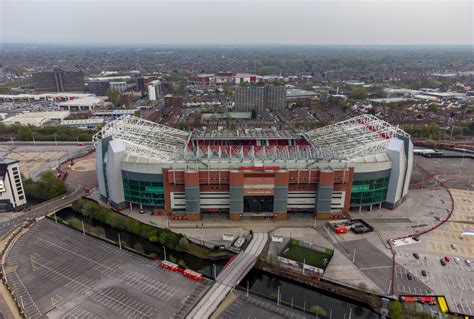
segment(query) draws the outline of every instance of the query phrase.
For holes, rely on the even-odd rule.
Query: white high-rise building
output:
[[[161,94],[161,92],[160,88],[161,82],[158,80],[154,80],[149,83],[147,89],[148,87],[148,97],[150,101],[155,101],[160,98]]]
[[[8,158],[0,158],[0,211],[13,211],[17,210],[21,208],[27,203],[25,194],[20,174],[19,165],[17,160]]]

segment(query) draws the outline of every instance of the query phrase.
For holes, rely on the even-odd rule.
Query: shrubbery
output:
[[[77,141],[75,140],[84,141],[91,141],[93,134],[98,130],[88,130],[63,126],[50,126],[38,127],[21,125],[17,124],[13,125],[6,125],[0,122],[0,139],[6,140],[10,140],[11,137],[16,140],[21,141],[33,141],[33,136],[35,141]]]
[[[47,171],[40,176],[39,180],[35,181],[31,179],[22,179],[26,197],[33,198],[45,201],[59,196],[67,192],[67,188],[66,184],[63,179],[58,179],[52,171]]]
[[[103,207],[93,201],[85,199],[80,199],[72,202],[72,209],[76,212],[110,226],[121,231],[126,231],[147,239],[153,243],[159,243],[171,249],[178,251],[190,252],[203,257],[208,257],[210,250],[190,242],[184,235],[175,233],[167,229],[160,229],[140,222],[132,218],[125,216]]]

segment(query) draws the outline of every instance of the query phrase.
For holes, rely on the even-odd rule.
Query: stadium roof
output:
[[[93,136],[93,141],[95,145],[102,139],[110,136],[117,139],[121,139],[126,145],[128,151],[134,153],[138,156],[157,158],[165,160],[173,158],[175,152],[184,150],[190,136],[190,133],[162,125],[133,116],[124,116],[124,117],[106,124],[101,130]]]
[[[95,144],[103,138],[110,136],[122,140],[126,145],[129,154],[155,160],[183,160],[187,161],[240,160],[307,161],[308,167],[319,162],[337,162],[384,161],[388,158],[384,155],[387,145],[392,138],[410,138],[407,133],[372,115],[362,115],[348,120],[310,131],[304,134],[299,134],[286,131],[256,131],[248,132],[242,131],[243,134],[219,132],[209,133],[195,132],[193,138],[190,133],[148,121],[132,116],[127,116],[107,124],[93,138]],[[310,145],[271,145],[267,146],[245,145],[228,146],[220,145],[200,145],[193,147],[189,144],[190,139],[257,139],[292,139],[296,137],[306,138]]]
[[[376,154],[384,152],[387,145],[391,138],[396,137],[410,137],[406,132],[372,115],[367,114],[356,117],[337,123],[307,132],[308,140],[320,150],[324,158],[332,159],[350,160],[359,157]]]

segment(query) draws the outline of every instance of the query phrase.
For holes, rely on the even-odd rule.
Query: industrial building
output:
[[[7,158],[0,158],[0,212],[7,212],[19,210],[25,206],[27,202],[21,178],[18,161],[13,159]]]
[[[8,118],[2,121],[5,125],[14,125],[14,124],[27,126],[28,125],[39,127],[50,125],[58,125],[66,118],[70,115],[70,111],[50,111],[48,112],[24,112]]]
[[[199,220],[203,212],[225,213],[234,221],[245,217],[286,219],[290,212],[310,212],[320,219],[340,218],[352,208],[395,207],[405,199],[408,192],[413,161],[413,145],[407,133],[372,115],[363,115],[308,132],[276,130],[201,131],[186,132],[130,116],[108,123],[94,137],[98,182],[100,193],[112,206],[126,208],[136,205],[162,209],[168,214],[179,215],[191,220]]]

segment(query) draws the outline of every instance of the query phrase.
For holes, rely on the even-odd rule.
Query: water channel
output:
[[[241,288],[247,289],[247,285],[252,293],[276,300],[278,289],[280,289],[282,303],[308,310],[312,307],[317,306],[323,309],[320,313],[325,313],[327,316],[319,316],[322,318],[330,316],[335,319],[341,318],[362,319],[372,319],[379,318],[378,315],[367,308],[327,295],[323,292],[297,282],[255,269],[252,269],[249,273],[240,283]],[[70,208],[65,208],[58,212],[56,215],[66,221],[70,221],[74,219],[78,219],[83,221],[85,226],[100,227],[103,231],[103,235],[108,239],[117,242],[120,234],[122,244],[132,248],[138,245],[142,248],[145,254],[153,254],[162,259],[164,258],[164,250],[162,245],[151,242],[137,235],[124,231],[120,231],[109,226],[75,212]],[[213,278],[213,266],[219,273],[228,260],[219,260],[215,261],[199,258],[189,254],[165,249],[168,259],[176,260],[190,268],[203,274],[208,277]]]

